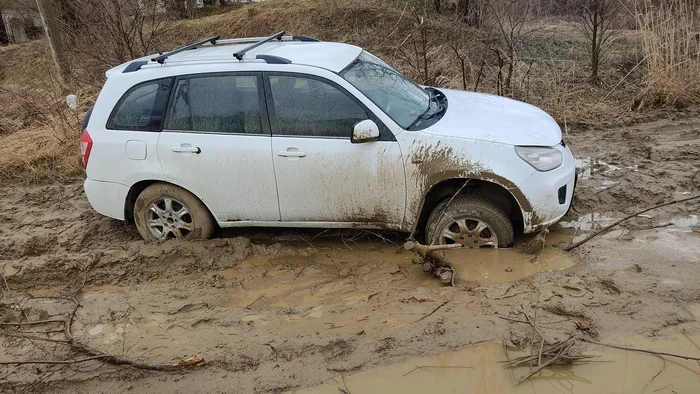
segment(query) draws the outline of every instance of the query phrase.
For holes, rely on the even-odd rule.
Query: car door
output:
[[[266,73],[265,78],[268,107],[273,134],[272,145],[282,221],[311,222],[362,223],[369,225],[398,227],[403,219],[405,204],[405,177],[401,150],[393,135],[362,104],[339,85],[326,79],[311,75],[283,73]],[[352,143],[351,138],[354,125],[369,118],[380,124],[381,136],[379,140],[365,143]]]
[[[164,175],[200,196],[220,222],[247,221],[280,221],[280,216],[271,150],[271,141],[262,86],[262,75],[258,73],[227,73],[223,74],[203,74],[179,77],[175,81],[164,128],[158,142],[158,151]]]

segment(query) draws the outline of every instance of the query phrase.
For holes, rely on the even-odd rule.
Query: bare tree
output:
[[[512,84],[519,55],[519,50],[524,47],[527,40],[543,27],[546,22],[545,18],[535,18],[533,11],[538,0],[521,0],[517,1],[503,0],[484,0],[484,26],[480,31],[480,38],[486,49],[495,56],[496,66],[497,91],[499,95],[512,96]]]
[[[614,19],[624,4],[619,0],[582,0],[583,4],[579,4],[579,17],[582,22],[582,29],[589,43],[590,59],[590,81],[595,84],[599,83],[599,71],[602,58],[605,53],[610,46],[611,40],[615,32],[611,27]]]
[[[62,17],[62,32],[70,46],[70,50],[87,60],[91,60],[105,67],[110,67],[156,51],[165,27],[164,23],[167,16],[162,13],[157,0],[63,0],[66,4],[62,9],[64,13]]]
[[[463,22],[470,26],[475,27],[480,27],[482,20],[482,0],[457,0],[456,8],[456,12]]]
[[[415,29],[396,48],[398,57],[417,73],[423,84],[433,85],[437,77],[431,68],[431,62],[429,54],[431,47],[429,44],[429,30],[425,17],[421,15],[414,9],[412,12],[415,19]]]

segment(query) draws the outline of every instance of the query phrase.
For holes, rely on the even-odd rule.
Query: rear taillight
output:
[[[89,134],[87,129],[84,129],[81,135],[80,142],[81,153],[83,166],[87,169],[87,166],[91,151],[93,144],[93,142]]]

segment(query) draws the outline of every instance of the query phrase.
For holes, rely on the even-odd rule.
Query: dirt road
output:
[[[635,219],[567,254],[558,248],[623,215],[665,201],[700,194],[700,118],[662,120],[624,128],[572,130],[566,138],[583,168],[573,213],[547,236],[549,246],[532,254],[522,254],[519,249],[450,251],[447,257],[456,264],[459,277],[455,288],[445,287],[412,262],[413,255],[398,248],[404,236],[391,233],[263,230],[227,231],[208,242],[145,243],[134,229],[92,213],[79,183],[0,188],[0,271],[3,275],[0,322],[63,320],[74,307],[68,298],[77,291],[80,304],[71,329],[76,339],[99,351],[154,363],[175,363],[193,355],[205,359],[205,365],[178,372],[153,372],[108,365],[98,359],[80,363],[7,366],[0,367],[0,392],[104,393],[109,392],[284,392],[326,384],[314,392],[338,392],[336,385],[353,394],[391,390],[381,384],[363,386],[355,373],[418,356],[428,356],[481,344],[444,357],[454,365],[462,363],[466,371],[494,371],[502,356],[502,339],[512,348],[529,348],[534,334],[523,313],[538,313],[539,328],[549,343],[574,335],[605,342],[627,341],[645,344],[644,338],[661,337],[677,342],[659,342],[655,346],[700,355],[697,336],[678,337],[679,333],[700,333],[700,235],[698,228],[700,201],[675,205]],[[64,345],[25,337],[63,339],[62,321],[41,324],[0,326],[0,361],[80,359]],[[652,379],[658,368],[640,368],[635,381],[653,382],[645,390],[664,393],[684,387],[696,387],[700,366],[687,363],[682,372],[665,372]],[[515,390],[499,371],[491,381],[502,391],[548,393],[551,380],[541,379]],[[586,383],[567,376],[575,392],[587,392],[603,376]],[[582,368],[602,368],[613,374],[626,363],[572,368],[575,375]],[[396,381],[404,380],[394,367],[377,372]],[[405,387],[401,392],[425,392],[418,383]],[[591,376],[602,376],[601,370],[592,369]],[[582,353],[597,350],[581,345]]]

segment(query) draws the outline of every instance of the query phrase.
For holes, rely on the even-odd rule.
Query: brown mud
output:
[[[4,393],[209,392],[262,393],[291,392],[330,393],[342,388],[353,394],[378,392],[448,392],[467,387],[474,392],[550,393],[631,392],[684,393],[700,387],[700,364],[581,344],[584,353],[600,355],[589,364],[548,369],[521,386],[513,385],[528,369],[507,370],[502,368],[504,337],[509,347],[528,350],[533,340],[532,327],[523,321],[523,311],[538,311],[537,324],[548,342],[562,341],[572,334],[582,338],[698,356],[700,301],[700,201],[670,206],[631,220],[571,252],[562,252],[560,247],[627,214],[669,200],[700,194],[700,119],[658,121],[620,129],[570,131],[566,139],[583,166],[573,211],[546,236],[546,246],[531,245],[532,237],[521,237],[513,250],[462,250],[445,252],[459,276],[455,287],[445,287],[412,262],[414,256],[400,247],[406,235],[389,232],[255,229],[226,231],[207,242],[146,243],[134,229],[92,212],[79,183],[0,187],[0,271],[1,275],[0,323],[62,319],[72,310],[69,301],[45,296],[67,296],[82,288],[72,332],[77,339],[101,351],[155,363],[175,362],[194,355],[206,359],[206,365],[181,372],[149,372],[127,367],[115,367],[96,360],[76,364],[1,366],[0,391]],[[80,357],[62,345],[16,337],[52,331],[47,338],[61,339],[61,324],[49,323],[22,327],[0,326],[0,360],[65,360]],[[422,368],[402,376],[420,366],[465,366],[465,368]]]

